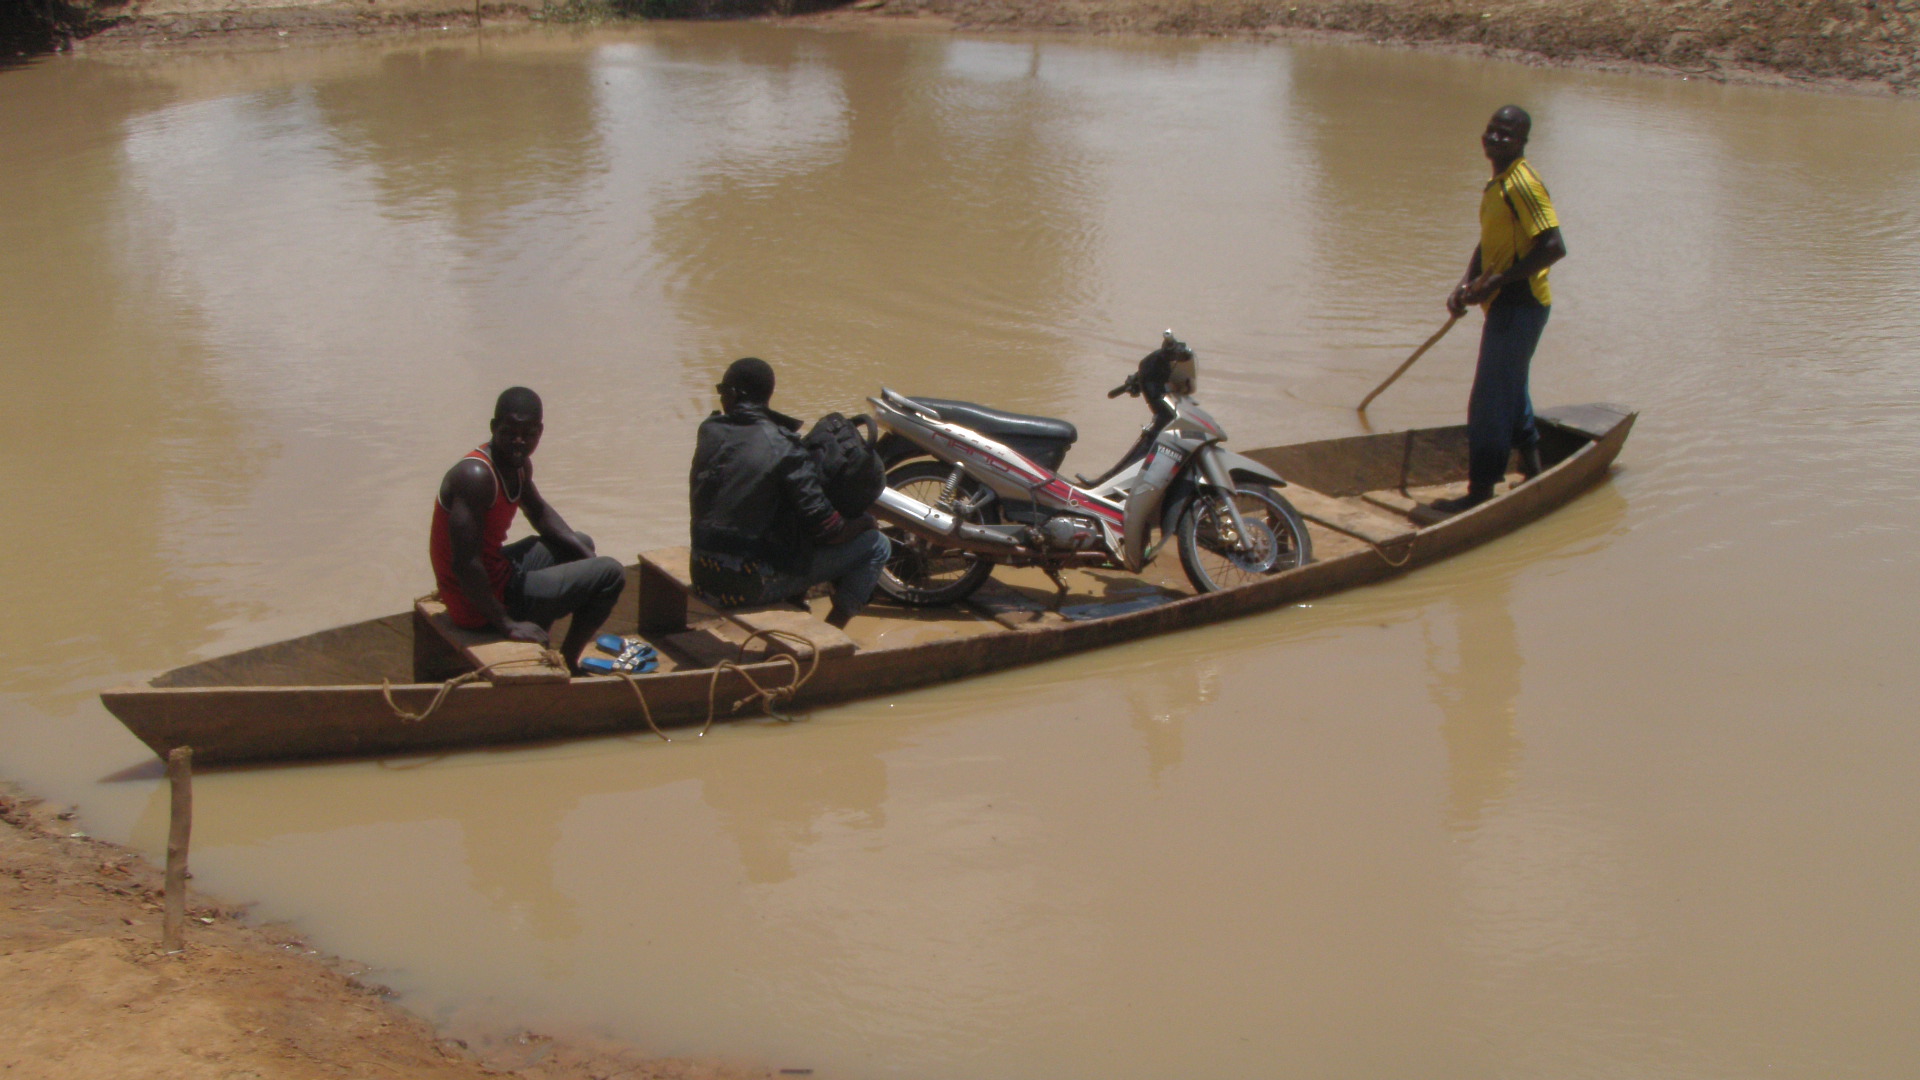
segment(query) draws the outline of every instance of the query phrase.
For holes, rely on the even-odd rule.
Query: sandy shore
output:
[[[0,986],[0,1075],[21,1080],[204,1080],[229,1077],[262,1080],[376,1076],[419,1080],[471,1080],[508,1075],[540,1080],[744,1080],[770,1076],[769,1070],[724,1063],[647,1059],[636,1050],[575,1035],[511,1031],[463,1042],[447,1037],[390,1003],[388,992],[351,963],[317,953],[290,928],[251,925],[241,912],[199,895],[190,895],[185,950],[176,956],[162,953],[161,875],[134,852],[85,836],[78,818],[9,789],[0,789]]]

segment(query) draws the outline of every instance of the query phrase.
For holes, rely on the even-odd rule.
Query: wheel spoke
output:
[[[1273,495],[1253,488],[1242,488],[1233,497],[1245,527],[1244,544],[1233,543],[1236,535],[1228,506],[1223,497],[1211,496],[1196,502],[1190,511],[1190,521],[1183,522],[1180,551],[1184,568],[1198,591],[1207,592],[1242,585],[1273,573],[1294,568],[1309,559],[1303,524]]]

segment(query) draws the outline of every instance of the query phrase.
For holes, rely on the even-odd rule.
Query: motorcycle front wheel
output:
[[[1206,593],[1230,588],[1312,562],[1311,543],[1305,524],[1289,504],[1265,485],[1242,485],[1233,496],[1249,534],[1244,548],[1236,546],[1232,520],[1222,495],[1209,493],[1196,496],[1176,527],[1181,565],[1197,592]]]
[[[939,606],[959,602],[977,590],[992,574],[993,560],[978,554],[939,546],[937,542],[894,525],[884,524],[880,527],[892,544],[893,555],[881,573],[877,587],[882,594],[899,603],[916,607]],[[957,512],[954,504],[974,500],[984,493],[984,487],[964,475],[954,491],[954,501],[944,502],[941,497],[952,467],[939,461],[922,458],[898,465],[887,474],[887,485],[903,494],[974,523],[984,523],[991,514]]]

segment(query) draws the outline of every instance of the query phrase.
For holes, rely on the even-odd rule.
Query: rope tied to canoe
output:
[[[711,670],[706,718],[697,737],[704,737],[718,715],[718,688],[724,671],[733,671],[752,689],[730,705],[728,716],[736,713],[749,702],[758,701],[763,715],[783,723],[791,723],[794,719],[775,710],[791,701],[813,676],[818,667],[820,650],[812,640],[797,632],[773,628],[763,628],[752,631],[741,641],[735,659],[719,661]],[[790,667],[790,677],[785,685],[762,685],[744,661],[747,647],[758,638],[784,640],[804,648],[808,654],[805,666],[791,653],[775,653],[761,663],[783,661]],[[631,673],[616,671],[632,690],[650,729],[663,741],[672,742],[654,720],[637,676]]]
[[[438,710],[453,690],[462,685],[488,678],[495,669],[518,664],[558,667],[564,670],[567,666],[565,659],[558,651],[550,648],[544,648],[535,656],[510,658],[492,662],[444,681],[425,709],[416,714],[398,706],[392,695],[392,685],[389,679],[382,679],[382,696],[397,718],[403,722],[416,723],[424,721]]]
[[[797,632],[772,628],[753,630],[741,643],[735,661],[724,660],[715,666],[709,689],[708,717],[701,734],[705,734],[713,721],[715,713],[715,701],[721,673],[732,669],[752,688],[751,692],[735,701],[729,710],[729,716],[749,702],[758,699],[764,715],[784,723],[791,723],[793,718],[776,713],[776,708],[790,702],[813,676],[819,664],[819,648],[812,640]],[[791,653],[777,653],[769,656],[766,662],[783,661],[791,668],[791,680],[784,686],[763,687],[740,661],[744,659],[747,646],[757,638],[766,638],[770,644],[777,638],[806,648],[808,657],[804,671],[799,660]]]
[[[1384,545],[1351,528],[1342,525],[1319,515],[1295,509],[1304,519],[1358,540],[1365,544],[1389,566],[1396,569],[1404,566],[1412,559],[1414,543],[1418,533],[1409,533],[1405,535],[1405,543],[1404,554],[1397,560],[1387,552]]]

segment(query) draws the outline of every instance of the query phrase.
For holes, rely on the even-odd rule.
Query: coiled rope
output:
[[[567,665],[563,656],[556,650],[544,648],[534,657],[520,657],[489,663],[445,681],[425,709],[416,714],[401,708],[393,699],[390,680],[382,679],[382,696],[399,720],[410,723],[422,722],[438,710],[452,691],[462,685],[487,678],[495,669],[517,664],[538,664],[565,669]]]
[[[753,630],[741,643],[734,660],[722,660],[711,669],[706,718],[697,737],[702,737],[708,732],[718,713],[717,693],[722,673],[732,670],[751,687],[751,691],[734,702],[727,712],[732,715],[749,702],[758,699],[763,715],[783,723],[792,723],[792,717],[776,712],[777,708],[791,701],[813,676],[819,664],[819,648],[812,640],[796,632],[772,628]],[[792,653],[775,653],[764,662],[785,661],[791,669],[791,679],[784,685],[762,686],[743,662],[748,645],[758,638],[782,639],[804,647],[808,653],[805,668]],[[632,690],[650,730],[664,741],[673,742],[657,724],[645,699],[638,676],[627,672],[615,672],[623,678]]]
[[[718,689],[723,672],[732,670],[752,688],[749,693],[734,701],[728,710],[730,716],[748,703],[758,699],[763,715],[786,724],[794,719],[776,710],[791,701],[814,675],[819,664],[819,648],[812,640],[796,632],[772,628],[754,630],[740,642],[735,659],[721,661],[711,669],[707,714],[699,735],[705,736],[718,714]],[[487,678],[494,669],[514,664],[545,664],[565,668],[564,658],[555,650],[543,649],[538,656],[492,662],[444,681],[426,707],[417,713],[402,708],[393,698],[391,680],[382,679],[382,697],[401,722],[418,723],[431,717],[457,687]],[[782,639],[805,648],[807,655],[805,667],[792,653],[775,653],[763,662],[784,661],[792,671],[786,685],[762,685],[744,663],[747,646],[759,638]],[[615,671],[632,690],[650,730],[664,741],[672,742],[654,720],[636,674]]]

